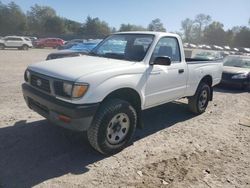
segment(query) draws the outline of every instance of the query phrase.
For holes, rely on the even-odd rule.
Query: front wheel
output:
[[[116,153],[120,151],[125,148],[132,139],[135,131],[137,119],[137,115],[135,109],[126,101],[118,99],[112,99],[104,102],[98,111],[90,128],[88,129],[87,134],[88,139],[92,147],[98,151],[104,154],[111,154]]]
[[[203,83],[200,83],[196,92],[194,96],[193,96],[188,99],[188,103],[190,111],[194,113],[195,114],[200,114],[204,112],[205,112],[206,108],[207,108],[211,93],[211,89],[209,85],[205,83],[201,82]]]
[[[30,48],[26,45],[23,45],[22,48],[22,50],[28,50]]]

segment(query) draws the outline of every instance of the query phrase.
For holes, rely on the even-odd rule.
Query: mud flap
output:
[[[213,87],[211,87],[210,90],[210,99],[208,100],[212,101],[213,99]]]

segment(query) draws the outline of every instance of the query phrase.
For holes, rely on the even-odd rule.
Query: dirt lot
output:
[[[43,60],[51,50],[33,50],[28,51],[6,50],[0,52],[0,187],[136,187],[227,187],[250,187],[250,93],[238,91],[217,89],[214,95],[214,101],[210,103],[206,113],[199,116],[194,116],[187,111],[186,99],[161,106],[144,112],[144,119],[145,129],[137,131],[133,144],[121,152],[111,157],[105,157],[99,154],[92,149],[82,134],[70,132],[50,124],[40,116],[28,109],[22,97],[21,86],[24,70],[30,63]]]

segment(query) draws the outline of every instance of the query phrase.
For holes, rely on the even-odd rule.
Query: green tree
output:
[[[128,24],[121,24],[119,31],[121,32],[124,31],[146,31],[147,29],[143,27],[138,25]]]
[[[47,35],[53,36],[54,35],[60,35],[64,33],[65,31],[64,23],[62,19],[60,17],[56,16],[54,17],[50,17],[46,18],[44,25],[44,31],[46,34]]]
[[[81,35],[83,35],[83,38],[103,38],[111,33],[111,29],[107,23],[103,21],[102,21],[98,18],[91,18],[89,15],[86,20],[81,29]]]
[[[114,26],[111,30],[111,33],[116,33],[117,31],[115,27]]]
[[[245,47],[250,48],[250,29],[247,27],[241,27],[240,31],[237,33],[236,34],[234,38],[234,46],[241,47]]]
[[[79,33],[79,31],[82,25],[81,23],[67,19],[64,18],[63,20],[65,32],[68,34],[75,34]]]
[[[152,20],[150,24],[148,26],[148,30],[151,31],[159,31],[166,32],[166,30],[163,25],[163,24],[159,18]]]
[[[191,42],[192,40],[192,36],[193,24],[194,24],[193,20],[192,20],[188,18],[184,20],[181,22],[181,28],[183,31],[184,38],[185,42]]]
[[[56,15],[56,11],[52,8],[47,6],[40,6],[36,4],[35,5],[31,7],[31,10],[27,12],[27,19],[29,30],[31,33],[32,34],[41,35],[45,35],[47,28],[45,28],[45,24],[49,18],[50,19],[57,16]]]
[[[0,2],[0,34],[3,35],[8,35],[15,34],[20,35],[25,34],[25,33],[27,29],[26,21],[26,17],[19,6],[13,2],[11,2],[7,5],[5,5]]]
[[[197,38],[197,42],[202,42],[203,32],[204,28],[210,23],[211,23],[211,16],[203,14],[200,14],[196,15],[194,22],[197,25],[195,30],[198,32],[196,34]]]
[[[234,39],[235,35],[232,30],[233,29],[228,29],[230,30],[226,31],[226,41],[225,39],[226,45],[233,46]]]
[[[213,22],[205,28],[204,33],[204,42],[208,44],[221,45],[225,45],[227,44],[226,37],[226,33],[223,28],[225,26],[222,23],[213,21],[215,22]]]

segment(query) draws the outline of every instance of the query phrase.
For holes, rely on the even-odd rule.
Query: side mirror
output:
[[[171,64],[171,58],[167,56],[159,56],[161,57],[156,57],[152,63],[150,64],[153,65],[161,65],[170,66]]]

